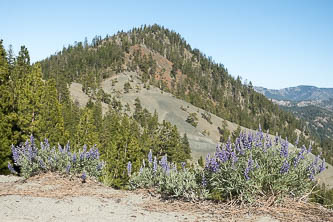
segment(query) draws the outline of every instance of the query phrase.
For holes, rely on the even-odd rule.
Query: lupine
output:
[[[8,169],[12,172],[10,173],[16,174],[17,174],[17,173],[13,167],[9,162],[8,165]]]
[[[130,161],[129,161],[127,165],[127,169],[128,175],[129,177],[131,175],[132,167],[132,165]]]
[[[167,171],[168,169],[167,155],[164,155],[161,160],[160,163],[160,165],[164,171]]]
[[[323,159],[322,162],[319,167],[319,172],[320,174],[323,170],[324,172],[325,166],[325,159]]]
[[[42,169],[46,169],[46,166],[43,160],[40,159],[39,162],[39,164]]]
[[[185,168],[186,162],[181,162],[182,169],[185,170]]]
[[[86,173],[84,171],[81,176],[82,181],[85,182],[87,177],[86,178]]]
[[[153,165],[153,172],[156,173],[157,171],[157,159],[155,155]]]
[[[77,157],[75,152],[72,156],[72,162],[75,164],[77,160]]]
[[[66,168],[66,173],[69,174],[70,172],[71,165],[69,163]]]
[[[287,173],[289,170],[290,165],[289,164],[287,160],[285,160],[280,170],[280,173],[283,174]]]
[[[151,164],[153,160],[152,157],[152,150],[150,149],[148,156],[148,162]]]
[[[280,152],[280,156],[283,157],[287,158],[289,154],[288,149],[288,144],[287,137],[285,141],[282,141],[281,146]]]

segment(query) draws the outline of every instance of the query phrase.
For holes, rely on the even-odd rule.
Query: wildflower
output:
[[[82,182],[85,183],[86,181],[86,177],[87,179],[86,174],[84,171],[81,176]]]
[[[87,146],[88,145],[84,144],[83,148],[83,152],[84,154],[87,150]]]
[[[46,169],[46,166],[43,160],[41,158],[39,161],[39,164],[42,169]]]
[[[13,156],[14,164],[19,164],[19,155],[18,151],[14,146],[13,144],[11,147],[11,148]]]
[[[31,134],[30,138],[30,142],[32,146],[35,146],[35,140],[32,134]]]
[[[145,160],[143,158],[143,162],[142,160],[143,164],[142,165],[144,169],[145,167]]]
[[[219,163],[217,162],[215,157],[213,158],[211,158],[210,161],[209,166],[212,172],[216,172],[219,168]]]
[[[185,170],[185,168],[186,162],[181,162],[181,165],[184,172]]]
[[[70,172],[71,165],[69,163],[66,168],[66,173],[69,174]]]
[[[310,143],[308,150],[307,149],[307,154],[311,153],[312,149],[312,147]]]
[[[295,143],[296,148],[299,142],[299,135],[298,135],[296,140]]]
[[[304,153],[306,149],[306,148],[303,144],[302,148],[298,153],[296,158],[294,162],[294,166],[296,167],[301,159],[304,159]]]
[[[157,171],[157,159],[155,155],[153,165],[153,172],[156,173]]]
[[[210,157],[210,153],[209,155],[208,153],[206,157],[205,168],[209,168]]]
[[[287,137],[285,141],[282,141],[281,145],[280,156],[283,157],[287,158],[289,153],[288,152],[288,144]]]
[[[248,162],[247,166],[248,165],[244,172],[245,179],[248,180],[250,179],[249,174],[250,172],[253,168],[253,163],[252,156],[250,156],[249,160],[248,158]]]
[[[325,170],[325,159],[323,159],[321,164],[320,164],[318,172],[320,173]]]
[[[8,162],[8,169],[12,172],[10,173],[16,174],[17,174],[17,173],[11,164]]]
[[[72,161],[75,165],[77,158],[76,153],[74,153],[72,157]]]
[[[289,170],[290,165],[289,164],[287,160],[285,160],[280,170],[280,173],[283,174],[287,173]]]
[[[207,182],[204,174],[203,173],[202,180],[202,186],[205,187],[207,186]]]
[[[148,162],[151,164],[153,160],[152,159],[152,150],[150,149],[148,156]]]
[[[132,166],[131,162],[129,161],[127,165],[127,168],[128,176],[131,176]]]
[[[160,164],[163,170],[164,168],[164,171],[167,171],[168,170],[167,155],[165,154],[162,158],[160,162]]]
[[[69,152],[70,149],[69,140],[64,148],[64,152],[66,153]]]

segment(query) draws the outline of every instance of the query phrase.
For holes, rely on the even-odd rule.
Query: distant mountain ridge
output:
[[[298,102],[301,101],[322,100],[320,101],[326,100],[333,99],[333,88],[320,88],[313,86],[303,85],[302,85],[294,87],[290,87],[278,90],[274,89],[269,89],[262,87],[254,87],[255,91],[256,91],[264,95],[269,98],[277,100],[285,100]]]

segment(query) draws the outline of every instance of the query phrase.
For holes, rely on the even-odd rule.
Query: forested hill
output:
[[[157,25],[151,25],[133,29],[127,32],[119,32],[113,36],[107,36],[103,39],[98,35],[89,44],[87,40],[83,42],[76,42],[72,47],[71,45],[41,62],[43,74],[45,79],[55,78],[61,99],[62,90],[66,84],[74,81],[82,83],[84,91],[93,97],[98,90],[101,80],[112,76],[122,71],[135,71],[145,83],[154,85],[165,91],[169,91],[177,97],[187,101],[196,106],[211,112],[223,118],[249,128],[256,129],[260,123],[264,130],[269,129],[272,134],[277,132],[291,141],[295,141],[297,136],[295,129],[306,131],[301,122],[294,118],[292,114],[281,110],[263,95],[254,91],[252,83],[242,83],[240,76],[235,79],[230,75],[224,65],[216,63],[197,49],[193,49],[178,33]]]

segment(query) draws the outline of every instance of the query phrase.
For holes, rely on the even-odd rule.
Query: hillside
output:
[[[273,89],[269,89],[262,87],[254,87],[254,88],[257,92],[261,93],[267,97],[272,99],[279,100],[296,101],[294,102],[307,101],[318,101],[318,100],[322,101],[326,100],[333,99],[333,88],[320,88],[313,86],[307,86],[302,85],[295,87],[291,87],[278,90]]]
[[[298,86],[277,90],[268,89],[261,87],[254,87],[257,92],[261,93],[285,110],[292,113],[298,118],[305,122],[310,133],[320,140],[320,147],[325,147],[322,151],[330,162],[333,160],[333,145],[332,141],[333,137],[333,88],[319,88],[312,86]]]
[[[290,114],[282,110],[261,94],[254,91],[252,84],[243,84],[240,77],[235,78],[230,75],[224,65],[216,63],[197,49],[193,49],[178,33],[157,25],[152,25],[133,29],[127,32],[119,32],[113,36],[107,36],[103,39],[99,36],[95,37],[90,44],[86,42],[77,42],[74,46],[70,46],[42,61],[41,61],[44,78],[51,78],[58,79],[58,88],[61,95],[61,86],[74,82],[81,83],[86,94],[94,97],[104,80],[113,77],[122,72],[132,72],[141,79],[145,86],[153,85],[166,92],[170,92],[176,97],[226,120],[248,128],[256,129],[260,123],[264,130],[269,129],[272,134],[279,133],[283,137],[287,137],[292,141],[296,141],[298,128],[302,133],[305,125]],[[301,134],[300,140],[308,145],[303,134]]]

